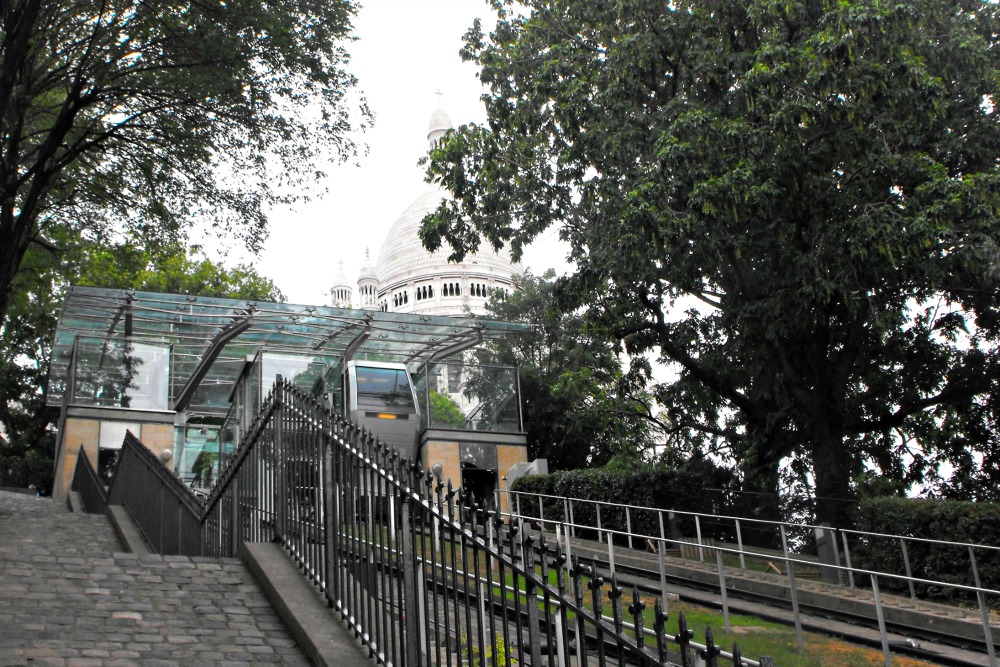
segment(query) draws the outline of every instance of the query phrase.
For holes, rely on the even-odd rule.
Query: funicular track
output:
[[[987,663],[986,640],[947,631],[944,624],[935,624],[933,617],[927,615],[920,624],[886,620],[886,630],[899,638],[890,642],[893,653],[929,660],[939,664],[960,667],[978,667]],[[855,613],[829,605],[820,605],[800,600],[798,604],[804,630],[875,648],[881,648],[881,639],[877,629],[872,629],[875,620],[873,608],[870,614]],[[730,612],[747,615],[790,626],[794,624],[786,585],[772,585],[773,594],[745,588],[726,586]],[[683,559],[674,559],[682,564],[663,575],[668,591],[682,601],[713,609],[722,610],[722,601],[717,581],[713,583],[675,572],[684,565]],[[662,590],[660,573],[657,569],[639,566],[619,556],[615,561],[614,570],[621,584],[657,596]],[[574,540],[574,547],[579,555],[586,554],[586,560],[607,576],[612,572],[605,545],[595,542],[588,548],[585,540]],[[730,582],[740,577],[728,571],[725,579]],[[867,633],[857,630],[868,629]]]
[[[893,654],[904,655],[951,667],[978,667],[987,663],[985,642],[976,642],[966,637],[932,629],[928,624],[914,625],[887,622],[887,631],[899,637],[890,643]],[[870,628],[873,622],[870,617],[812,604],[800,603],[803,628],[808,631],[876,649],[882,648],[878,631],[858,632]],[[792,626],[793,622],[787,597],[734,589],[728,589],[730,612],[752,616],[772,622]],[[678,600],[712,609],[722,609],[721,598],[716,587],[679,574],[667,574],[666,586]],[[615,570],[618,584],[625,589],[635,588],[644,594],[657,595],[661,592],[659,572],[616,561]],[[432,568],[423,580],[428,592],[442,600],[460,596],[477,608],[483,603],[477,594],[450,584],[448,567]],[[492,596],[486,604],[507,627],[511,650],[518,646],[517,629],[528,622],[527,612],[515,608],[510,600],[504,602]],[[449,650],[448,645],[460,643],[457,634],[464,631],[454,619],[428,620],[436,625],[445,638],[440,649],[443,656]],[[600,638],[588,633],[586,643],[588,655],[596,657],[602,642],[607,664],[618,664],[613,658],[617,647],[611,638]],[[584,560],[597,568],[597,572],[610,580],[609,559],[599,557],[599,544]],[[368,565],[379,569],[386,568],[395,576],[402,576],[393,564],[375,562]],[[345,558],[366,561],[372,552],[361,553],[346,551]],[[569,628],[571,650],[576,651],[577,636],[573,628]],[[473,630],[477,631],[479,620],[473,620]],[[546,645],[541,648],[544,656],[550,648]],[[509,547],[509,543],[502,538],[501,543]],[[446,609],[448,605],[442,602],[439,607]],[[501,538],[507,533],[500,531]]]

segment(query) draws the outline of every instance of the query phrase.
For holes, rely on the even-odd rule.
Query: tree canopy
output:
[[[59,227],[82,233],[88,240],[132,240],[138,243],[175,243],[193,222],[234,236],[255,251],[266,236],[266,207],[295,198],[316,183],[323,161],[351,156],[357,149],[348,134],[352,122],[367,123],[369,113],[362,102],[354,118],[346,96],[356,79],[344,70],[354,4],[348,0],[231,0],[224,2],[141,0],[10,0],[0,5],[0,322],[5,315],[17,273],[32,243],[58,252]]]
[[[57,257],[44,248],[32,245],[25,257],[22,270],[18,275],[9,308],[9,325],[0,329],[0,423],[9,440],[8,453],[33,458],[51,456],[58,409],[46,406],[45,395],[51,347],[65,289],[70,283],[84,285],[234,298],[256,301],[284,301],[284,296],[273,283],[248,266],[227,268],[179,245],[168,246],[154,251],[138,249],[128,244],[113,246],[84,243],[65,235],[55,239],[64,250]]]
[[[427,174],[454,194],[423,224],[424,243],[433,249],[448,242],[458,258],[481,242],[515,251],[553,225],[570,245],[576,271],[563,286],[568,311],[588,304],[590,320],[615,332],[632,354],[655,353],[678,374],[655,390],[677,434],[702,447],[729,455],[750,488],[777,493],[781,461],[795,460],[817,499],[817,519],[846,524],[859,477],[875,474],[893,480],[895,490],[932,482],[938,462],[958,461],[972,483],[977,462],[996,460],[998,283],[1000,113],[995,109],[1000,78],[1000,6],[983,0],[920,0],[894,4],[878,0],[626,1],[613,3],[570,0],[513,2],[496,0],[497,28],[487,37],[476,24],[467,34],[464,56],[480,66],[489,122],[453,131],[432,153]]]
[[[606,464],[613,459],[639,461],[652,456],[660,426],[644,384],[624,372],[618,354],[621,344],[605,331],[589,325],[581,314],[561,311],[558,307],[554,273],[550,271],[540,277],[527,274],[516,280],[516,290],[504,298],[495,295],[487,306],[488,316],[501,320],[534,324],[534,331],[513,338],[496,341],[476,353],[478,363],[518,366],[529,458],[546,458],[552,470],[581,468]]]

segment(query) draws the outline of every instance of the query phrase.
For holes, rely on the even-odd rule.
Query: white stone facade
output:
[[[372,267],[366,250],[366,260],[358,278],[359,306],[363,308],[376,308],[389,312],[434,315],[461,315],[466,313],[483,314],[489,298],[496,290],[508,295],[514,287],[514,279],[524,271],[512,261],[506,251],[494,252],[488,248],[467,256],[462,263],[449,262],[446,247],[432,253],[424,248],[418,235],[422,219],[436,209],[447,193],[436,185],[428,184],[424,192],[403,211],[392,226],[380,250],[376,264]],[[427,139],[432,147],[452,126],[450,118],[441,108],[432,113]]]

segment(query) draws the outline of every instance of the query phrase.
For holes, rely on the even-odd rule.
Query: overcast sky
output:
[[[261,273],[275,281],[291,303],[327,304],[339,261],[343,260],[346,273],[353,287],[367,246],[374,262],[389,228],[399,215],[424,189],[422,170],[415,163],[427,152],[427,124],[440,99],[434,92],[441,91],[441,104],[456,125],[486,120],[480,97],[483,91],[472,64],[462,62],[458,54],[464,34],[478,15],[488,27],[494,21],[485,0],[368,0],[355,20],[355,33],[359,39],[348,47],[352,56],[350,67],[375,116],[375,126],[362,136],[369,147],[369,154],[359,159],[360,164],[330,167],[327,194],[292,211],[272,210],[270,238],[256,266]],[[565,271],[565,251],[558,247],[554,232],[526,253],[523,265],[538,274],[550,267]]]

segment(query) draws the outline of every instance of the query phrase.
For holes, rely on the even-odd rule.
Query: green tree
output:
[[[903,3],[862,0],[616,2],[495,0],[498,24],[488,39],[476,25],[468,34],[464,56],[480,65],[489,123],[459,128],[433,152],[428,174],[455,195],[425,221],[422,235],[428,248],[450,243],[457,258],[483,241],[495,247],[509,244],[515,255],[544,229],[557,225],[578,268],[566,285],[564,311],[588,305],[590,320],[622,337],[630,354],[657,352],[678,376],[656,390],[677,434],[733,457],[748,488],[777,494],[780,464],[791,457],[808,471],[818,519],[846,524],[855,495],[854,478],[869,469],[907,485],[928,480],[938,462],[972,452],[971,461],[990,460],[997,388],[998,280],[1000,114],[995,109],[1000,68],[1000,5],[982,0],[919,0]]]
[[[141,250],[127,244],[115,247],[76,244],[78,240],[65,235],[57,240],[65,250],[57,256],[43,248],[34,245],[25,256],[23,270],[18,274],[9,313],[11,324],[0,331],[0,423],[9,440],[6,454],[31,458],[51,457],[54,446],[54,427],[59,410],[46,405],[46,389],[51,346],[64,292],[70,283],[147,291],[177,290],[181,293],[264,301],[284,301],[284,297],[273,283],[245,265],[230,269],[176,245],[155,251]]]
[[[0,5],[0,322],[4,322],[18,273],[32,244],[55,248],[63,226],[91,241],[132,239],[141,245],[174,244],[194,220],[207,220],[215,231],[232,235],[256,251],[266,236],[266,208],[293,199],[316,182],[322,162],[357,152],[348,132],[354,119],[345,97],[356,81],[344,69],[354,3],[347,0],[232,0],[225,2],[142,0],[9,0]],[[362,102],[356,119],[367,124],[369,113]]]
[[[435,391],[430,391],[430,414],[432,418],[432,425],[459,428],[463,427],[465,423],[465,417],[460,407],[451,397],[446,394]]]
[[[557,283],[551,270],[541,277],[527,274],[518,279],[515,292],[504,298],[493,296],[488,305],[488,315],[492,318],[535,325],[532,332],[494,343],[476,353],[478,364],[517,365],[523,406],[529,458],[547,458],[551,469],[570,469],[603,465],[616,457],[635,461],[651,458],[659,423],[653,413],[651,397],[623,371],[618,354],[619,345],[604,332],[588,324],[583,315],[558,309]]]

